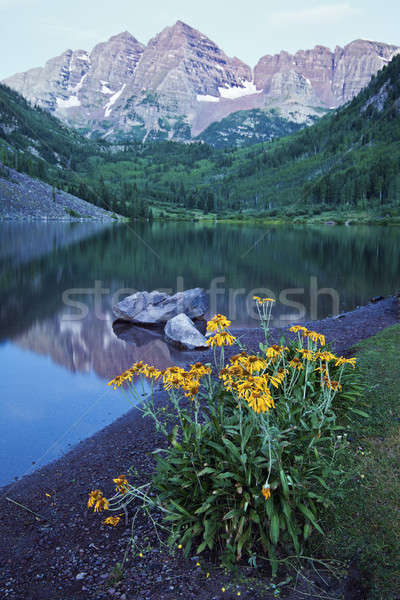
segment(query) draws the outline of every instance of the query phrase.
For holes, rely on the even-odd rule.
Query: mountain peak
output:
[[[135,43],[140,44],[140,43],[129,31],[125,30],[125,31],[119,33],[112,36],[108,39],[108,42],[117,41],[126,41]]]

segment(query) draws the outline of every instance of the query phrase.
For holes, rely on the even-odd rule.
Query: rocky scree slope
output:
[[[357,40],[334,50],[320,46],[291,55],[283,50],[280,54],[263,56],[253,69],[237,58],[230,58],[209,38],[180,20],[171,27],[167,27],[145,46],[128,32],[123,32],[96,46],[90,53],[83,50],[69,50],[47,62],[45,66],[14,75],[4,80],[7,85],[20,93],[31,102],[51,111],[65,121],[92,136],[102,136],[111,141],[158,139],[187,140],[197,136],[211,124],[237,111],[276,109],[281,117],[297,123],[310,124],[330,108],[335,108],[350,100],[369,83],[372,76],[400,52],[397,46],[363,40]]]
[[[57,189],[44,182],[5,166],[0,162],[0,220],[11,219],[59,219],[69,220],[84,219],[103,220],[120,219],[120,217],[68,193]]]

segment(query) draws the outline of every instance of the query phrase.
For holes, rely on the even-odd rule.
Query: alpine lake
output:
[[[129,410],[130,406],[124,394],[107,386],[109,380],[139,359],[162,368],[185,361],[185,353],[176,350],[151,330],[113,325],[112,305],[133,291],[158,289],[170,293],[195,287],[209,289],[210,313],[220,312],[231,318],[233,327],[253,327],[257,325],[253,295],[273,296],[277,301],[273,314],[273,325],[283,325],[312,318],[319,319],[366,304],[371,297],[392,294],[400,285],[400,231],[397,227],[347,226],[289,226],[233,225],[218,223],[167,222],[110,224],[91,222],[2,222],[0,228],[0,485],[4,485],[58,457],[76,443],[96,432]]]

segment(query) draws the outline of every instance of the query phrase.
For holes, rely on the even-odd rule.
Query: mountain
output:
[[[135,141],[120,146],[88,140],[75,130],[68,128],[45,110],[32,107],[18,93],[0,85],[0,162],[43,179],[52,185],[117,213],[137,218],[184,218],[192,220],[231,216],[240,219],[240,213],[252,217],[275,216],[283,213],[288,216],[313,214],[327,208],[345,211],[352,207],[364,211],[366,215],[400,215],[400,54],[391,60],[352,101],[322,117],[313,125],[284,137],[248,147],[216,149],[215,145],[224,145],[224,140],[242,128],[244,142],[252,134],[252,124],[262,129],[263,124],[251,110],[233,114],[222,121],[221,131],[226,137],[218,138],[218,132],[207,129],[214,146],[205,143],[183,144],[171,141]],[[274,125],[278,128],[282,126],[278,117]]]
[[[5,79],[6,85],[19,92],[29,101],[53,113],[91,137],[103,137],[111,141],[148,140],[188,140],[199,135],[211,125],[238,111],[258,110],[264,112],[274,108],[278,116],[292,122],[309,124],[333,107],[337,107],[350,100],[368,83],[373,75],[400,52],[400,48],[381,43],[359,40],[334,50],[321,46],[292,55],[284,51],[274,56],[264,55],[253,69],[237,58],[230,58],[209,38],[180,20],[171,27],[167,27],[145,46],[128,32],[123,32],[98,45],[89,53],[83,50],[68,50],[58,57],[49,60],[44,66]],[[273,126],[261,135],[266,141],[275,135]],[[265,120],[260,112],[257,119]]]

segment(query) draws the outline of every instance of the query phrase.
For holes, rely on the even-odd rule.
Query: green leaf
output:
[[[282,468],[280,471],[280,478],[282,486],[282,491],[285,498],[288,498],[289,496],[289,490],[285,474]]]
[[[311,512],[309,508],[302,504],[298,505],[299,510],[303,513],[320,533],[323,534],[323,531],[316,521],[315,518],[314,514]]]
[[[203,469],[198,473],[197,474],[198,477],[200,477],[206,474],[216,473],[216,470],[210,467],[206,467]]]
[[[271,518],[270,525],[270,537],[273,544],[276,545],[279,539],[279,529],[280,531],[279,522],[279,517],[277,513],[274,513]]]

